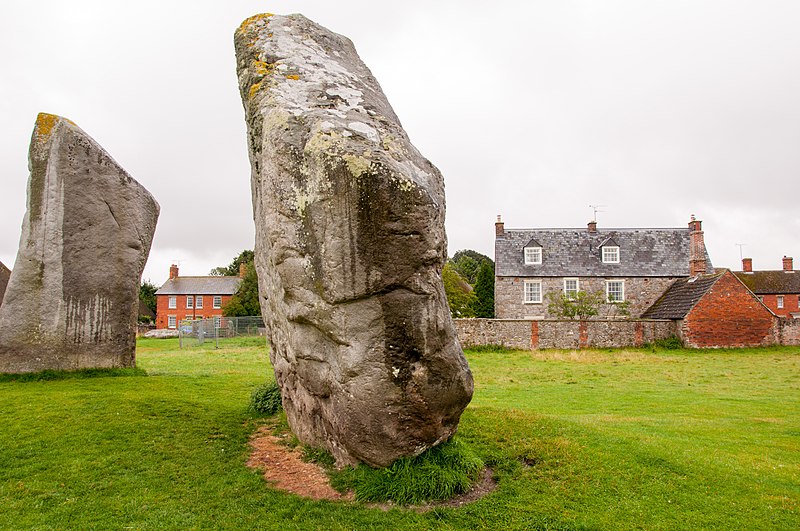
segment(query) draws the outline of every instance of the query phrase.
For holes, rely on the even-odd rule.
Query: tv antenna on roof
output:
[[[741,243],[737,243],[733,245],[740,247],[739,248],[740,254],[740,261],[742,260],[743,256],[743,250],[742,252],[743,247],[747,244]]]
[[[593,208],[593,216],[592,221],[595,222],[597,221],[597,213],[600,212],[605,212],[604,210],[600,210],[600,208],[607,207],[607,205],[591,205],[590,203],[589,208]]]

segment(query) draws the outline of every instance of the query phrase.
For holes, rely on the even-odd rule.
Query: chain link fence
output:
[[[189,320],[191,319],[180,320],[178,326],[180,348],[204,347],[211,348],[217,348],[234,343],[236,338],[253,337],[263,337],[266,344],[266,329],[262,317],[258,316],[238,317],[221,317],[217,317]]]

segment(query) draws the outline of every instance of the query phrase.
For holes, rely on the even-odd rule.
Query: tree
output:
[[[155,315],[157,306],[155,293],[159,288],[153,284],[149,280],[145,280],[140,284],[139,291],[139,298]]]
[[[254,262],[254,252],[251,250],[243,250],[240,254],[235,257],[231,263],[227,266],[213,268],[210,272],[210,276],[239,276],[239,268],[242,263],[249,264]]]
[[[494,262],[487,256],[472,250],[459,250],[453,256],[449,261],[455,269],[470,285],[474,286],[477,281],[477,276],[481,266],[484,262],[489,264],[494,271]]]
[[[590,292],[579,291],[573,295],[569,295],[561,292],[549,292],[546,297],[548,301],[548,312],[558,317],[570,319],[584,319],[597,315],[601,306],[605,301],[605,295],[602,291]]]
[[[222,310],[223,316],[256,316],[261,315],[261,309],[259,300],[258,283],[258,279],[253,260],[249,262],[245,264],[246,270],[241,282],[236,292],[227,303],[223,306]]]
[[[489,318],[494,318],[495,314],[494,307],[494,296],[495,280],[494,269],[489,262],[484,261],[479,268],[476,281],[474,287],[474,293],[476,297],[474,312],[476,317]]]
[[[474,306],[476,298],[469,283],[463,278],[459,274],[449,262],[445,264],[442,273],[442,277],[446,294],[452,317],[459,318],[474,317]]]

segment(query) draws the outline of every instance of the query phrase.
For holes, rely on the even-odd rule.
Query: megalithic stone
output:
[[[27,208],[23,221],[19,249],[0,311],[0,372],[21,373],[48,369],[69,370],[84,368],[132,367],[135,363],[135,338],[138,303],[138,286],[149,252],[160,208],[149,192],[129,175],[91,138],[70,120],[43,112],[37,118],[30,145]]]
[[[473,392],[473,378],[455,334],[440,276],[446,257],[444,181],[439,171],[413,147],[380,87],[347,38],[337,35],[300,15],[258,15],[245,21],[235,34],[238,79],[246,116],[256,237],[255,254],[262,311],[268,324],[271,347],[270,355],[290,426],[301,442],[330,450],[339,465],[361,462],[383,467],[400,457],[416,455],[452,436]]]

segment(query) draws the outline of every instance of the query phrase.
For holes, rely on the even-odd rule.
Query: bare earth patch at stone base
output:
[[[250,442],[253,451],[246,466],[263,469],[264,478],[277,489],[317,500],[349,500],[354,499],[352,493],[343,494],[338,492],[330,486],[329,480],[323,468],[316,464],[303,461],[301,451],[287,447],[283,442],[283,438],[272,434],[270,426],[263,426],[257,430]]]
[[[285,437],[272,434],[273,426],[262,426],[254,434],[250,442],[253,450],[246,466],[263,470],[263,476],[270,485],[279,490],[316,500],[354,500],[353,492],[341,493],[332,488],[328,477],[323,467],[303,460],[301,450],[285,445]],[[422,512],[438,507],[458,507],[476,501],[494,490],[497,485],[491,469],[485,468],[479,481],[467,492],[449,500],[428,503],[415,506],[405,506],[404,508]],[[391,503],[369,504],[367,505],[385,510],[398,506]]]

